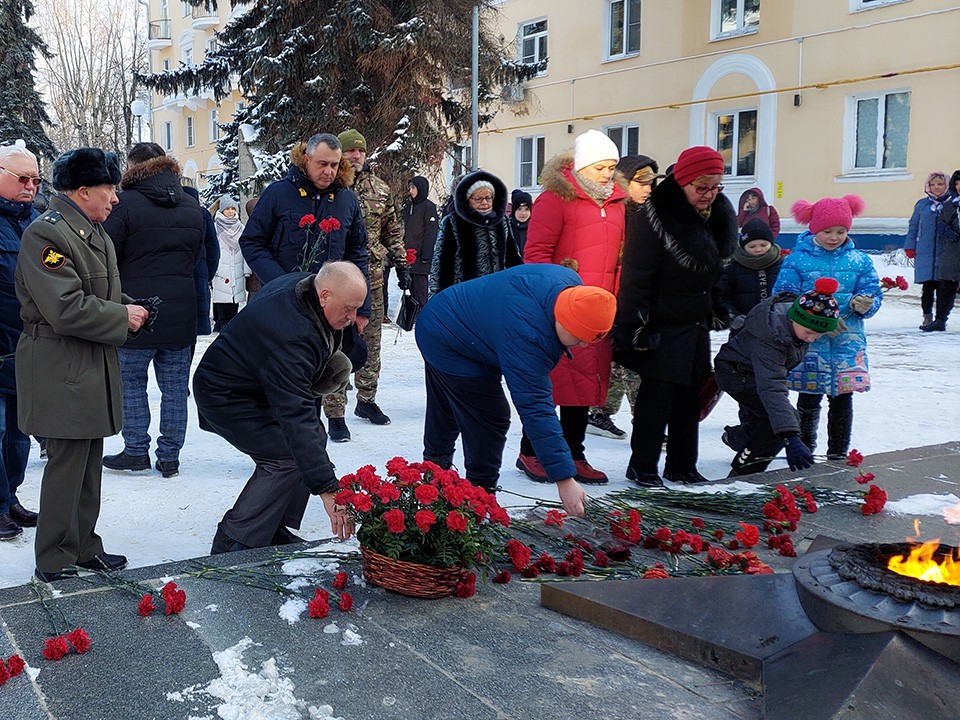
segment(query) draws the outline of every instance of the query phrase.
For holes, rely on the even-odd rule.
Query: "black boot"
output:
[[[800,437],[802,442],[813,452],[816,446],[820,416],[820,407],[810,409],[806,408],[798,408],[800,423]]]
[[[828,437],[827,460],[842,460],[846,458],[849,450],[852,426],[852,397],[850,401],[842,403],[834,401],[831,405],[828,412]]]

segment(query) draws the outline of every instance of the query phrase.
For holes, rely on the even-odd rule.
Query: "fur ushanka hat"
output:
[[[118,156],[112,152],[105,152],[98,148],[82,147],[64,153],[54,162],[52,170],[52,184],[57,191],[71,191],[83,187],[92,187],[100,185],[119,185],[122,176]]]

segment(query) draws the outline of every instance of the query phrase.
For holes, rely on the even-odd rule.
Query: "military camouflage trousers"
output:
[[[383,293],[379,288],[376,292],[372,292],[371,314],[369,322],[362,333],[368,347],[368,357],[364,366],[354,374],[354,381],[358,400],[366,402],[375,402],[381,365],[381,332],[384,314]],[[337,418],[344,417],[347,400],[347,394],[345,389],[337,393],[325,395],[322,402],[324,413],[328,418]]]
[[[615,415],[620,409],[624,395],[626,395],[632,414],[640,382],[639,376],[636,372],[623,367],[616,363],[612,363],[609,387],[605,405],[601,408],[591,408],[591,412],[602,412],[607,415]]]

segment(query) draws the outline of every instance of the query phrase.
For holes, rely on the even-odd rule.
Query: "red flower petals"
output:
[[[346,612],[352,609],[354,600],[352,595],[348,593],[342,593],[340,597],[339,604],[338,606],[340,610]]]
[[[56,637],[52,637],[46,640],[44,646],[42,653],[47,660],[54,661],[58,661],[68,654],[69,650],[69,645],[66,637],[62,635]]]
[[[313,599],[308,602],[308,607],[309,617],[315,619],[320,619],[324,618],[328,615],[330,610],[329,603],[329,593],[325,590],[317,588]]]
[[[497,575],[492,578],[492,583],[502,584],[506,584],[510,582],[512,578],[512,576],[510,572],[506,570],[501,570]]]
[[[393,508],[384,512],[383,517],[388,532],[397,534],[405,532],[405,515],[403,511],[397,508]]]
[[[301,217],[298,224],[300,228],[304,228],[315,223],[317,218],[312,214],[306,214]]]
[[[336,575],[334,580],[332,584],[335,589],[339,590],[343,590],[346,586],[348,582],[348,574],[344,571],[339,571]]]
[[[150,615],[156,608],[154,601],[154,596],[149,593],[145,593],[138,604],[138,612],[140,615],[145,617]]]
[[[865,502],[860,508],[863,515],[871,515],[881,512],[887,500],[887,493],[876,485],[870,485],[869,489],[864,498]]]
[[[15,654],[8,658],[6,665],[11,677],[15,677],[22,673],[26,666],[25,662],[19,655]]]
[[[849,451],[846,461],[846,465],[853,467],[859,467],[862,463],[865,457],[858,450],[854,449]]]
[[[83,654],[88,651],[92,643],[90,637],[84,629],[80,628],[76,628],[76,629],[66,634],[66,638],[71,643],[78,654]]]
[[[563,525],[566,513],[560,511],[555,509],[551,509],[546,513],[545,525],[549,526],[553,525],[559,527]]]

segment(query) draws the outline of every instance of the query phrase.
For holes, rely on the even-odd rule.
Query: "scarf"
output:
[[[586,178],[575,170],[573,174],[581,188],[598,206],[602,206],[605,201],[612,195],[614,187],[614,181],[613,177],[606,185],[601,185]]]
[[[775,264],[780,259],[781,247],[774,243],[766,253],[758,256],[749,254],[742,248],[738,247],[734,254],[733,258],[737,263],[746,268],[752,270],[760,270],[765,269]]]
[[[222,246],[232,254],[235,254],[239,248],[239,238],[244,229],[244,224],[240,221],[239,217],[232,218],[228,218],[218,211],[215,217],[215,224],[218,240]]]
[[[949,201],[950,198],[948,192],[938,197],[931,194],[932,193],[926,193],[931,202],[930,210],[934,213],[938,213],[943,209],[944,202]]]

